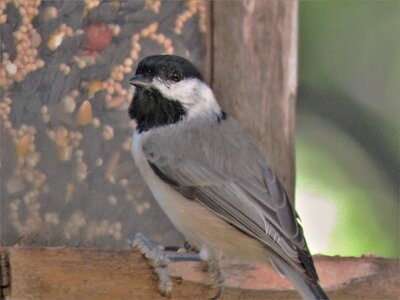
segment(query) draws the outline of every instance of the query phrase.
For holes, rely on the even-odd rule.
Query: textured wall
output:
[[[126,246],[126,240],[138,231],[146,232],[159,241],[179,241],[179,236],[160,212],[136,170],[129,151],[134,124],[128,119],[127,108],[133,94],[127,81],[141,58],[150,54],[173,53],[187,57],[203,68],[206,55],[205,39],[207,11],[205,2],[195,0],[163,2],[159,0],[133,1],[95,1],[47,1],[32,0],[28,1],[0,1],[1,42],[2,46],[0,73],[1,98],[0,103],[0,180],[0,245],[26,244],[113,247]]]

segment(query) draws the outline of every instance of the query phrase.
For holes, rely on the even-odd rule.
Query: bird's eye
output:
[[[169,76],[172,81],[179,82],[182,78],[181,74],[177,71],[175,71],[171,73],[170,76]]]

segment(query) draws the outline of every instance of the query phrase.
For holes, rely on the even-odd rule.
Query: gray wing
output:
[[[143,145],[144,152],[150,165],[159,177],[171,185],[187,197],[199,201],[237,228],[263,243],[287,261],[299,272],[311,280],[318,280],[316,272],[303,235],[302,229],[296,218],[296,214],[289,200],[283,187],[254,144],[240,126],[233,119],[229,118],[225,121],[189,128],[177,127],[173,130],[162,128],[152,134]]]

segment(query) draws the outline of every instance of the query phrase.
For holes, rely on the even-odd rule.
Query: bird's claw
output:
[[[162,253],[163,248],[158,245],[153,241],[142,234],[138,232],[131,243],[132,247],[139,250],[148,260],[153,267],[155,272],[159,279],[159,284],[158,288],[161,295],[166,297],[170,296],[172,289],[172,282],[171,278],[169,274],[168,267],[169,260],[164,252]]]
[[[155,268],[159,267],[163,267],[168,265],[169,261],[166,255],[162,252],[163,248],[158,245],[153,241],[142,234],[137,232],[134,239],[131,244],[133,248],[137,249],[146,257]]]
[[[161,295],[165,297],[170,297],[173,285],[172,282],[170,275],[169,276],[168,266],[163,266],[165,267],[161,267],[155,268],[155,272],[157,273],[159,280],[159,284],[158,289]]]

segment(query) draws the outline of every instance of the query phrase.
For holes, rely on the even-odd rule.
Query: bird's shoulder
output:
[[[208,166],[234,177],[243,176],[252,176],[257,175],[262,176],[262,167],[267,165],[267,161],[251,138],[236,120],[227,115],[224,119],[219,119],[194,122],[187,124],[183,123],[157,128],[147,135],[143,142],[143,150],[147,158],[152,162],[158,162],[167,160],[171,162],[185,161],[195,163],[199,165]]]

